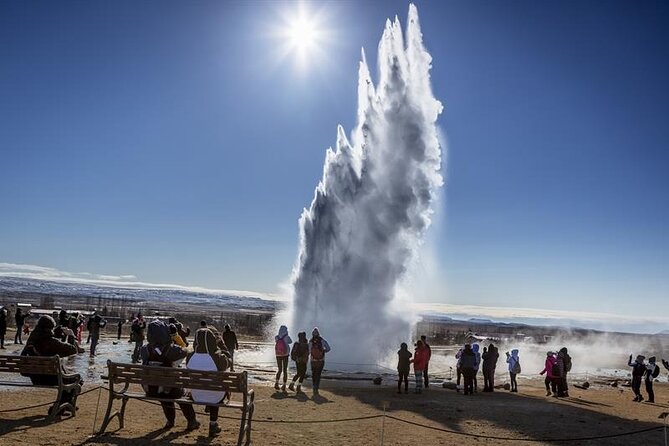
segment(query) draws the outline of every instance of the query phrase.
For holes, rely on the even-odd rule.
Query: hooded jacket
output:
[[[479,344],[473,344],[472,349],[474,353],[476,361],[475,366],[475,370],[478,371],[481,363],[481,354],[478,349],[480,349]]]
[[[483,366],[486,368],[491,368],[491,369],[495,367],[497,363],[499,355],[498,350],[492,343],[488,347],[488,351],[482,354]]]
[[[315,327],[312,332],[312,337],[309,343],[309,350],[311,357],[311,362],[319,362],[324,360],[325,353],[329,352],[331,349],[328,342],[320,335],[319,328]],[[314,357],[315,350],[322,352],[323,359],[318,359]]]
[[[550,379],[555,378],[555,377],[552,372],[553,370],[553,365],[557,363],[557,359],[554,354],[550,354],[552,355],[546,357],[545,363],[545,367],[544,368],[540,374],[546,373],[547,377]]]
[[[507,357],[506,361],[508,364],[508,372],[512,372],[515,367],[516,364],[519,363],[519,350],[517,349],[513,349],[509,357]]]
[[[407,348],[406,344],[402,344],[401,349],[397,351],[398,357],[398,362],[397,369],[399,373],[408,374],[410,370],[410,361],[412,354]]]
[[[643,377],[646,371],[646,367],[643,362],[645,357],[639,354],[634,362],[632,362],[631,357],[627,364],[632,367],[632,377]]]
[[[195,354],[205,354],[210,356],[216,366],[216,370],[220,371],[224,371],[228,369],[230,365],[228,357],[225,353],[219,349],[218,343],[215,334],[208,328],[201,328],[196,331],[193,345],[194,351],[187,356],[187,367],[191,369],[191,360]],[[199,370],[206,370],[204,369],[196,369]]]
[[[281,356],[288,356],[290,352],[290,344],[292,344],[292,340],[288,334],[288,329],[285,325],[281,325],[278,333],[275,337],[275,343],[283,342],[285,346],[284,350],[286,354]]]

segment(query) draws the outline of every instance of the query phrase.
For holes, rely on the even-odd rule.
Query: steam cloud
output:
[[[440,172],[441,151],[435,122],[443,106],[432,94],[429,75],[432,58],[424,48],[416,7],[410,4],[405,39],[398,19],[387,21],[378,49],[379,83],[374,87],[363,51],[359,69],[358,100],[358,123],[349,141],[342,126],[338,126],[336,150],[327,149],[322,178],[309,208],[304,210],[300,220],[300,241],[298,258],[293,271],[293,299],[292,330],[308,330],[317,325],[332,347],[331,359],[349,362],[368,363],[382,359],[410,335],[411,319],[409,308],[398,312],[393,304],[398,296],[398,289],[410,263],[415,257],[425,231],[429,227],[435,193],[443,182]]]

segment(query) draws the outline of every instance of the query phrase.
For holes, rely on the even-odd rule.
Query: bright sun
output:
[[[280,53],[281,58],[291,56],[299,69],[306,69],[309,64],[321,59],[324,55],[323,46],[326,42],[327,38],[327,33],[322,24],[323,18],[323,10],[315,12],[309,10],[304,3],[300,3],[297,8],[283,14],[280,27],[277,31],[283,43]]]

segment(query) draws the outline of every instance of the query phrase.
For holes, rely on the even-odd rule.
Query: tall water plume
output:
[[[398,309],[399,290],[408,267],[415,258],[422,239],[431,222],[432,208],[436,192],[443,182],[440,172],[441,151],[435,122],[443,106],[432,94],[429,74],[432,58],[424,48],[416,7],[410,4],[405,39],[398,19],[387,21],[378,49],[379,83],[374,87],[363,51],[359,69],[358,100],[358,121],[350,143],[342,126],[337,129],[336,149],[327,149],[322,177],[310,206],[301,215],[299,253],[293,273],[292,331],[307,330],[310,336],[311,327],[318,326],[333,348],[330,358],[344,362],[367,363],[385,359],[390,351],[409,339],[412,317],[410,308]]]

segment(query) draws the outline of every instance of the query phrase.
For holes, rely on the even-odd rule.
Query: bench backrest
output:
[[[42,375],[57,375],[61,372],[60,360],[57,356],[47,357],[8,355],[0,355],[0,372]]]
[[[248,393],[247,372],[238,373],[215,371],[201,371],[188,369],[120,363],[108,362],[108,380],[114,384],[139,384],[177,388],[183,388],[203,390],[228,391],[235,393]]]

